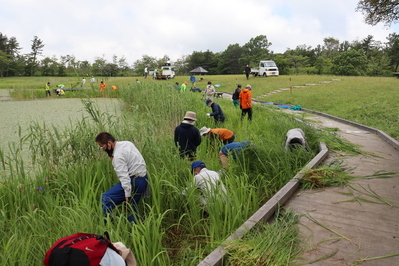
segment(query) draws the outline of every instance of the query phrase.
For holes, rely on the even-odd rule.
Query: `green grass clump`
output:
[[[236,265],[287,265],[299,258],[302,250],[301,250],[297,236],[298,228],[296,224],[300,217],[300,215],[296,214],[289,210],[280,210],[275,216],[275,220],[270,224],[267,223],[258,225],[255,229],[246,235],[243,239],[227,241],[225,248],[227,250],[228,260],[227,265],[235,266]]]

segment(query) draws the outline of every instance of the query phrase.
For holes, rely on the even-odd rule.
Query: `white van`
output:
[[[260,61],[259,65],[259,69],[251,69],[251,74],[253,74],[255,76],[261,76],[265,77],[274,76],[279,76],[279,71],[274,61],[270,60],[263,60],[265,61]]]

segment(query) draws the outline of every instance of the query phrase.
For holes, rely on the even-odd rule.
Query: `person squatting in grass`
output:
[[[237,87],[234,92],[232,96],[233,103],[235,107],[239,107],[240,105],[239,101],[239,97],[241,90],[242,85],[241,84],[237,84]]]
[[[180,92],[185,92],[187,89],[187,83],[188,82],[184,81],[181,86],[180,88]]]
[[[207,99],[206,101],[206,105],[212,108],[212,113],[207,113],[208,118],[213,117],[215,121],[216,124],[221,123],[223,123],[225,119],[224,113],[223,113],[222,109],[219,104],[215,103],[210,99]]]
[[[248,141],[243,141],[241,142],[234,142],[227,144],[220,149],[219,153],[219,157],[222,164],[223,169],[227,169],[228,167],[228,157],[230,157],[236,160],[238,156],[241,151],[249,146],[250,142]]]
[[[206,169],[206,164],[202,161],[195,161],[191,164],[191,168],[194,175],[194,182],[195,186],[200,190],[201,196],[200,201],[203,206],[207,206],[211,202],[210,198],[216,199],[216,197],[220,196],[222,200],[226,201],[227,192],[226,188],[222,182],[218,173],[214,171]],[[187,188],[183,191],[183,195],[185,195],[189,188]]]
[[[208,137],[211,139],[211,145],[213,145],[213,142],[216,140],[220,141],[225,145],[234,141],[235,137],[235,135],[233,131],[223,128],[213,128],[213,129],[205,127],[200,128],[200,132],[201,136]]]
[[[193,161],[196,155],[197,148],[201,143],[201,138],[199,130],[194,126],[196,120],[196,113],[191,111],[187,111],[180,125],[175,128],[174,135],[174,143],[179,149],[180,155],[182,159],[188,157],[188,160]]]
[[[142,196],[148,196],[148,180],[145,160],[139,151],[133,143],[129,141],[116,141],[114,137],[108,132],[100,132],[95,139],[95,140],[102,150],[106,152],[111,159],[113,167],[120,182],[119,182],[102,195],[102,203],[103,213],[106,218],[109,215],[114,207],[123,203],[124,202],[130,203],[136,215],[137,213],[137,206]],[[131,222],[136,221],[133,214],[126,218]]]
[[[251,121],[252,119],[252,96],[251,89],[252,91],[251,85],[246,85],[246,88],[240,92],[239,98],[240,102],[240,107],[242,110],[241,120],[243,120],[244,117],[247,113],[248,115],[248,120]]]

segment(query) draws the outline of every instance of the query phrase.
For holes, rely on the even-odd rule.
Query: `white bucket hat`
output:
[[[190,120],[197,121],[196,117],[196,113],[191,111],[187,111],[183,119],[188,120],[186,119]]]
[[[202,127],[200,130],[200,135],[202,136],[210,131],[211,129],[206,127]]]

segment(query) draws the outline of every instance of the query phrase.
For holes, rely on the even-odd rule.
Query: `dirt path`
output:
[[[302,262],[309,262],[317,260],[325,256],[330,257],[310,265],[352,265],[362,259],[380,257],[399,253],[399,199],[398,195],[399,183],[399,151],[376,135],[365,130],[329,119],[321,116],[313,116],[312,119],[318,122],[320,126],[325,127],[339,128],[339,135],[353,143],[358,144],[362,150],[367,152],[371,155],[347,156],[335,154],[333,158],[327,160],[342,159],[349,168],[354,168],[352,174],[356,176],[369,176],[380,170],[397,173],[392,177],[381,179],[358,179],[350,183],[353,188],[331,188],[320,190],[298,190],[292,198],[286,203],[286,207],[292,208],[295,212],[304,214],[299,222],[300,232],[305,244],[303,258]],[[390,257],[365,261],[360,265],[380,266],[399,265],[399,255]],[[358,201],[350,201],[358,197]]]

